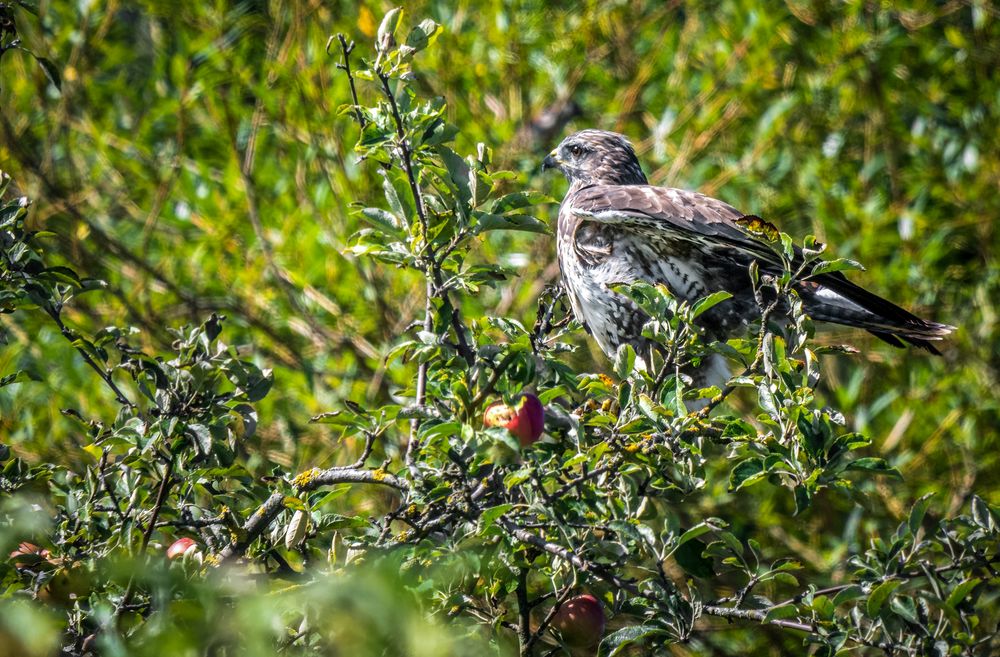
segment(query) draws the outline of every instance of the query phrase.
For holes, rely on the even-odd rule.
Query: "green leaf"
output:
[[[322,522],[324,529],[360,528],[370,526],[369,520],[360,516],[346,516],[334,513],[323,517]]]
[[[779,236],[782,247],[782,251],[786,259],[790,262],[794,259],[794,244],[791,237],[782,231]]]
[[[857,585],[850,585],[838,592],[835,596],[833,600],[834,605],[837,606],[864,597],[864,592],[861,586]]]
[[[811,607],[822,620],[830,620],[833,618],[835,611],[835,606],[827,596],[823,595],[818,595],[813,598]]]
[[[841,258],[830,261],[822,261],[817,263],[812,269],[810,276],[813,277],[828,273],[842,271],[865,271],[864,267],[856,261],[844,258]]]
[[[0,388],[16,383],[32,380],[32,378],[27,371],[19,370],[11,374],[1,377],[0,378]]]
[[[438,120],[425,130],[420,140],[424,145],[431,146],[441,145],[453,141],[455,137],[459,134],[458,128],[454,125],[446,122],[442,120]],[[463,183],[467,188],[468,184],[468,178]]]
[[[796,617],[799,613],[798,608],[792,604],[772,608],[765,615],[763,622],[767,624],[776,620],[781,620]]]
[[[818,241],[814,235],[807,235],[803,240],[803,254],[807,259],[818,256],[826,250],[826,244]]]
[[[357,146],[364,148],[369,148],[383,143],[390,140],[394,136],[394,132],[375,122],[370,122],[363,129]]]
[[[913,506],[909,515],[908,524],[911,534],[915,536],[920,528],[924,517],[934,493],[928,493],[917,500]]]
[[[446,146],[440,145],[435,149],[445,166],[451,183],[454,187],[463,206],[472,203],[473,193],[470,187],[470,168],[467,162],[463,159],[453,150]]]
[[[103,449],[96,444],[90,444],[82,447],[83,451],[92,457],[95,461],[99,461],[103,454]]]
[[[704,522],[703,522],[696,525],[683,533],[680,537],[674,549],[676,549],[688,542],[704,534],[714,530],[717,528]]]
[[[733,469],[730,476],[730,491],[735,491],[745,486],[751,485],[762,479],[766,476],[762,459],[754,457],[745,460],[736,465]]]
[[[212,439],[210,431],[208,427],[202,424],[190,424],[187,428],[187,432],[192,439],[199,452],[203,455],[211,454]]]
[[[736,554],[742,556],[744,553],[744,549],[743,545],[735,535],[727,531],[721,531],[719,535],[723,542]]]
[[[772,579],[776,582],[791,586],[799,586],[799,579],[793,574],[786,572],[779,572],[774,574]]]
[[[402,239],[406,234],[399,226],[400,219],[391,213],[381,208],[370,207],[364,208],[361,212],[362,216],[374,227],[379,229],[397,239]]]
[[[846,469],[856,471],[866,471],[895,477],[901,479],[902,477],[897,469],[889,465],[884,459],[875,457],[865,457],[854,460],[847,465]]]
[[[82,283],[77,273],[68,267],[61,266],[47,267],[42,272],[48,279],[68,284],[74,287],[81,287]]]
[[[690,539],[683,542],[673,553],[674,558],[684,571],[696,578],[711,578],[714,574],[713,560],[703,555],[706,545],[700,539]]]
[[[33,52],[24,48],[20,49],[31,55],[35,59],[42,69],[48,79],[57,90],[61,91],[61,77],[59,69],[51,60],[37,55]]]
[[[945,604],[954,609],[965,599],[974,588],[980,584],[982,580],[979,578],[970,578],[962,582],[955,587],[948,596]]]
[[[615,356],[614,367],[615,374],[621,379],[625,379],[633,372],[636,359],[636,354],[633,346],[627,342],[619,346]]]
[[[490,528],[495,522],[500,517],[512,509],[515,505],[510,503],[506,503],[491,507],[483,511],[479,519],[479,534],[482,534]]]
[[[765,412],[773,418],[779,416],[778,403],[772,388],[773,384],[764,379],[758,386],[758,400],[761,407]],[[764,345],[769,344],[766,339]]]
[[[599,646],[600,650],[599,654],[605,657],[614,657],[622,652],[626,648],[644,639],[656,637],[667,636],[668,632],[661,628],[641,625],[624,627],[603,638]]]
[[[919,624],[920,622],[913,599],[909,597],[900,595],[902,596],[894,596],[890,601],[890,608],[893,612],[907,620],[909,623]]]
[[[308,506],[314,509],[321,509],[329,503],[343,496],[353,488],[349,483],[337,486],[333,486],[331,490],[323,492],[314,496]]]
[[[397,29],[401,19],[403,12],[402,8],[397,7],[392,9],[386,13],[378,29],[376,39],[376,43],[379,50],[383,51],[390,47],[392,42],[392,38]]]
[[[515,210],[542,204],[556,202],[550,197],[537,191],[524,191],[507,194],[495,200],[490,207],[490,212],[496,214],[503,214]]]
[[[436,22],[430,19],[425,19],[417,26],[412,28],[406,39],[406,45],[412,48],[416,51],[422,50],[432,44],[442,29]]]
[[[416,221],[416,208],[410,188],[404,174],[396,168],[392,170],[381,172],[384,177],[383,186],[383,192],[390,209],[396,216],[401,217],[408,222]]]
[[[504,487],[508,490],[530,479],[532,472],[531,468],[527,467],[524,467],[507,475],[504,479]],[[586,455],[578,455],[582,460],[586,460]]]
[[[244,393],[248,401],[253,402],[259,401],[265,397],[270,390],[273,383],[273,372],[269,369],[259,371],[258,376],[254,376],[249,379],[248,384],[244,389]]]
[[[695,302],[692,308],[692,317],[696,318],[708,310],[733,296],[730,292],[724,291],[718,291]]]
[[[879,613],[892,594],[902,583],[900,580],[888,580],[879,585],[871,592],[866,603],[866,608],[867,612],[870,617],[876,617]]]
[[[973,495],[971,502],[972,517],[975,523],[982,528],[988,530],[993,531],[996,526],[993,516],[986,502],[979,495]]]
[[[757,432],[755,428],[747,421],[740,419],[735,419],[728,422],[722,433],[722,438],[727,439],[740,439],[744,440],[749,439],[756,438]]]
[[[758,286],[760,280],[759,267],[759,262],[755,258],[750,264],[748,268],[748,273],[751,280],[752,284],[755,288]]]
[[[795,508],[794,515],[797,515],[810,507],[812,499],[812,494],[807,486],[803,485],[795,486],[793,494],[795,502]]]
[[[546,223],[533,216],[525,214],[506,214],[500,215],[481,212],[476,212],[478,223],[477,232],[483,232],[493,230],[514,230],[544,234],[551,233]]]

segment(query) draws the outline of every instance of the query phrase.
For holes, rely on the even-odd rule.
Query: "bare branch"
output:
[[[344,70],[348,78],[353,104],[353,108],[356,119],[363,131],[367,124],[367,121],[361,111],[354,77],[350,65],[350,55],[355,46],[354,40],[348,43],[345,37],[342,33],[338,33],[336,36],[340,44],[343,58],[343,64],[337,64],[337,68]],[[334,37],[330,37],[327,44],[327,52],[329,55],[330,45]]]

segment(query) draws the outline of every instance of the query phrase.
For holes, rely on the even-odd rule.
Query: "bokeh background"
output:
[[[955,513],[974,492],[1000,504],[1000,414],[998,410],[1000,270],[996,266],[1000,212],[1000,11],[993,2],[661,2],[423,1],[407,2],[405,22],[431,17],[446,28],[435,45],[414,64],[423,94],[444,97],[463,152],[487,144],[497,165],[520,173],[509,185],[562,196],[565,181],[539,172],[540,158],[571,130],[594,126],[623,132],[633,140],[653,183],[699,190],[766,218],[797,237],[815,233],[836,256],[857,259],[869,269],[852,278],[922,315],[960,327],[938,358],[916,350],[896,350],[858,332],[828,330],[820,341],[858,346],[860,355],[826,360],[824,396],[905,478],[871,485],[866,499],[831,498],[824,511],[792,524],[772,516],[780,494],[761,490],[750,518],[824,572],[865,543],[866,524],[898,521],[920,494],[936,491],[935,514]],[[273,392],[261,404],[261,426],[249,449],[262,471],[275,464],[293,471],[343,460],[335,437],[307,419],[344,401],[385,400],[414,374],[404,365],[386,368],[383,356],[422,313],[422,289],[408,275],[345,255],[348,237],[362,226],[351,206],[377,202],[382,192],[374,163],[359,162],[353,151],[358,129],[342,109],[350,97],[346,79],[325,49],[329,35],[342,32],[359,43],[355,56],[371,57],[371,40],[389,3],[351,1],[41,2],[38,17],[20,11],[18,26],[24,45],[53,62],[62,80],[58,90],[32,58],[13,50],[0,59],[0,166],[33,201],[35,227],[57,232],[53,253],[84,275],[108,281],[107,292],[80,297],[67,316],[80,327],[135,326],[145,347],[160,352],[172,342],[171,327],[203,321],[212,311],[227,316],[225,339],[276,374]],[[0,319],[10,344],[0,347],[0,375],[21,368],[35,378],[0,391],[0,437],[25,459],[73,464],[85,460],[83,431],[60,411],[71,407],[90,417],[114,412],[112,401],[53,327],[21,315]],[[518,271],[504,286],[467,302],[466,314],[507,314],[533,322],[538,293],[558,280],[553,238],[507,232],[480,242],[476,256]],[[609,366],[581,332],[576,364],[599,372]],[[722,476],[706,503],[724,505],[728,495]],[[553,221],[555,204],[537,211]]]

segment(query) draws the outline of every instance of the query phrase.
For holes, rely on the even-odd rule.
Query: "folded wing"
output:
[[[559,228],[573,236],[580,223],[591,222],[614,226],[648,239],[662,239],[664,230],[674,239],[715,247],[725,247],[730,262],[744,267],[755,259],[763,272],[781,273],[782,262],[768,244],[747,231],[738,222],[745,216],[728,204],[695,192],[643,185],[595,185],[581,190],[568,199],[576,222]],[[939,354],[932,342],[941,339],[953,331],[954,327],[925,320],[851,282],[840,272],[828,272],[798,283],[797,290],[808,313],[815,319],[864,329],[895,347],[909,343]],[[802,252],[796,248],[793,259],[802,262]]]

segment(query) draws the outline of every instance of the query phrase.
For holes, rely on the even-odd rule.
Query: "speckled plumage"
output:
[[[699,318],[713,339],[725,339],[759,316],[748,273],[749,264],[756,259],[762,271],[780,272],[781,264],[770,249],[736,223],[745,215],[728,204],[696,192],[649,186],[628,139],[615,133],[587,129],[566,138],[545,160],[545,167],[559,168],[571,183],[559,211],[557,234],[557,248],[562,277],[575,314],[609,357],[613,357],[619,345],[628,342],[644,357],[649,348],[640,330],[648,318],[629,299],[608,289],[610,284],[637,281],[665,284],[678,299],[695,300],[722,289],[734,295]],[[940,339],[954,328],[924,320],[849,282],[840,272],[819,275],[797,289],[806,309],[814,319],[863,328],[899,347],[905,341],[937,353],[930,341]]]

